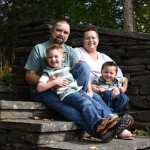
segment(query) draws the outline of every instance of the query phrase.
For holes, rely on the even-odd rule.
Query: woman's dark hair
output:
[[[99,36],[97,28],[93,26],[92,26],[85,28],[83,35],[83,39],[84,39],[85,33],[89,31],[95,31],[97,35],[98,39],[99,37]]]

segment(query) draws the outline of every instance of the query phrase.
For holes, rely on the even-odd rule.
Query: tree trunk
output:
[[[123,9],[124,23],[124,30],[127,31],[135,31],[135,22],[134,11],[133,4],[133,0],[123,0]]]
[[[0,49],[0,70],[2,70],[2,53]]]
[[[150,0],[148,2],[148,24],[149,28],[148,32],[150,33]]]

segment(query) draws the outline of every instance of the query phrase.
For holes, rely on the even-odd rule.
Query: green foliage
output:
[[[136,129],[133,133],[135,136],[150,136],[150,129],[148,127],[144,130],[145,129],[141,130]]]
[[[117,0],[31,0],[0,0],[0,46],[1,44],[0,51],[3,56],[2,64],[4,64],[10,56],[13,60],[12,54],[13,56],[13,49],[17,41],[17,30],[18,26],[27,23],[40,20],[41,21],[49,20],[54,21],[60,19],[67,19],[71,23],[77,24],[94,25],[98,27],[103,28],[123,29],[123,1]],[[150,23],[148,14],[150,13],[150,7],[147,0],[134,0],[135,15],[136,19],[136,24],[137,32],[150,32]]]
[[[99,27],[116,28],[115,23],[116,25],[115,16],[117,14],[113,13],[112,13],[115,9],[114,5],[110,2],[106,0],[101,0],[101,2],[90,0],[88,2],[82,1],[78,2],[78,5],[75,6],[69,11],[72,22],[77,23],[88,24],[92,24]],[[105,6],[105,10],[104,8]]]
[[[100,0],[102,1],[96,0],[61,0],[54,0],[56,1],[51,0],[47,1],[48,0],[32,0],[34,1],[26,0],[4,0],[5,2],[6,3],[1,3],[0,8],[0,19],[2,23],[3,21],[3,25],[6,24],[14,28],[18,26],[15,25],[20,25],[26,22],[29,22],[39,20],[46,20],[67,19],[71,22],[73,23],[80,24],[92,24],[99,27],[105,28],[109,28],[122,29],[123,25],[123,5],[122,1],[116,0]],[[137,31],[141,31],[143,30],[145,32],[149,30],[148,27],[148,5],[148,1],[144,0],[143,1],[137,0],[138,1],[134,1],[135,15],[137,22]]]
[[[138,0],[134,2],[135,15],[136,21],[136,25],[137,31],[143,32],[147,32],[150,33],[150,26],[149,22],[150,22],[149,18],[148,14],[149,15],[150,8],[149,7],[148,2],[147,0],[143,0],[143,1]]]
[[[11,84],[13,77],[12,68],[7,64],[5,64],[3,69],[0,69],[0,85],[11,85]]]

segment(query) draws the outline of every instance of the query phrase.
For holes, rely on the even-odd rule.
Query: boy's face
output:
[[[54,68],[59,68],[64,60],[64,55],[56,49],[55,49],[53,50],[52,50],[47,53],[47,57],[46,57],[48,65]]]
[[[111,66],[108,66],[104,67],[104,68],[101,73],[102,73],[103,78],[108,82],[112,82],[116,76],[117,75],[116,68],[117,67]]]

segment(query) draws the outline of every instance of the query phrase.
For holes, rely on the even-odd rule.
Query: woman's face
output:
[[[83,48],[84,46],[85,50],[91,52],[89,51],[93,51],[97,50],[97,46],[99,42],[99,39],[97,33],[94,31],[88,31],[84,33],[83,44]]]

